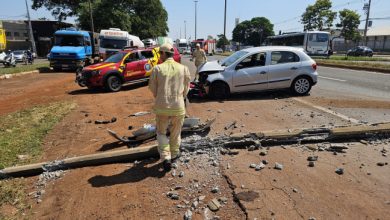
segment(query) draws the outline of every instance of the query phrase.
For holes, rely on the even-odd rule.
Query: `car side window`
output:
[[[154,57],[152,51],[141,51],[141,57],[142,59],[146,59],[153,58]]]
[[[297,62],[301,61],[300,60],[299,56],[292,52],[288,51],[275,51],[271,53],[271,63],[272,65],[279,64]]]
[[[258,54],[254,54],[247,57],[238,64],[237,67],[239,67],[239,69],[255,67],[259,66],[263,66],[265,65],[266,57],[266,53],[256,53]]]
[[[132,53],[125,59],[125,63],[127,63],[139,60],[139,58],[138,53]]]

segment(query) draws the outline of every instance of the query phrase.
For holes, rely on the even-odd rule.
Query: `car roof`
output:
[[[254,47],[241,50],[249,53],[263,51],[267,51],[272,50],[270,51],[281,50],[295,51],[300,52],[304,50],[301,48],[292,47],[286,46],[262,46],[258,47]]]

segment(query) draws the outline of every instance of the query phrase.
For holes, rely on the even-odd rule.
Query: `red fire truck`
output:
[[[211,40],[198,39],[191,42],[191,51],[193,51],[198,43],[199,43],[201,48],[204,49],[205,53],[209,55],[213,55],[215,53],[216,45],[216,40],[213,39]]]

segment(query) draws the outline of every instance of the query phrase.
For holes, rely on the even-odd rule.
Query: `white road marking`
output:
[[[344,82],[348,81],[346,80],[338,79],[329,77],[319,76],[317,77],[322,78],[336,81]]]
[[[325,108],[320,106],[318,106],[306,101],[299,98],[291,98],[296,101],[314,108],[327,113],[335,116],[340,118],[351,122],[355,124],[361,124],[361,121],[347,116],[331,110]]]

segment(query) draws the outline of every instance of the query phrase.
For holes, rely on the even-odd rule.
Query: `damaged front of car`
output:
[[[212,98],[221,99],[226,98],[229,96],[232,83],[233,80],[234,64],[249,52],[243,51],[239,51],[222,60],[208,62],[199,68],[199,83],[206,94]]]

